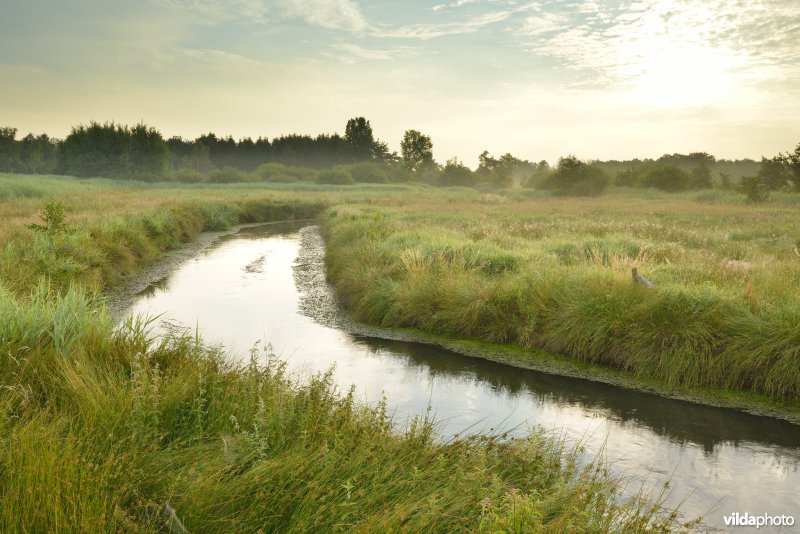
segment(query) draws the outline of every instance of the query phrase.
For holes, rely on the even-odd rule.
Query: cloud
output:
[[[542,13],[537,15],[531,16],[526,18],[519,32],[526,36],[535,36],[564,29],[568,27],[570,20],[569,16],[564,14]]]
[[[451,3],[443,4],[439,4],[432,7],[432,11],[436,13],[446,9],[457,8],[462,6],[479,2],[481,0],[457,0]]]
[[[679,0],[669,3],[656,0],[641,0],[623,8],[616,3],[587,0],[571,7],[569,11],[550,9],[531,15],[515,30],[525,48],[535,55],[558,59],[564,67],[583,73],[590,84],[605,83],[630,83],[683,72],[696,77],[685,83],[721,82],[747,84],[788,79],[796,76],[800,62],[800,51],[796,38],[800,28],[800,4],[778,0],[758,0],[735,3],[718,0]]]
[[[368,49],[352,43],[339,43],[331,46],[337,51],[337,57],[347,63],[353,63],[359,60],[375,60],[382,61],[393,60],[399,57],[413,55],[413,50],[409,47],[394,47],[390,49]]]
[[[256,68],[271,67],[272,65],[266,62],[254,59],[238,54],[216,49],[202,49],[183,48],[174,51],[172,56],[169,59],[173,61],[181,61],[188,60],[196,64],[204,64],[214,66],[223,66],[230,69],[247,68]]]
[[[410,25],[392,29],[383,29],[373,32],[373,36],[380,37],[401,38],[426,40],[451,35],[463,34],[477,31],[494,24],[508,19],[512,16],[512,11],[494,11],[472,17],[462,22],[438,23]]]
[[[261,0],[151,0],[152,3],[158,4],[187,11],[191,13],[213,21],[237,19],[248,20],[261,23],[265,22],[266,8]]]
[[[361,31],[367,27],[367,23],[357,3],[353,0],[277,0],[273,1],[259,0],[151,0],[157,3],[190,11],[214,20],[239,19],[260,23],[265,23],[273,19],[290,18],[299,19],[311,25],[328,29],[351,31]]]
[[[351,0],[281,0],[277,2],[284,14],[302,19],[309,24],[329,29],[336,29],[352,31],[359,31],[365,29],[367,25],[366,21],[357,4]]]

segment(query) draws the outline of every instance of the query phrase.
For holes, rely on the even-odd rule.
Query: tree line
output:
[[[265,137],[236,139],[208,133],[191,140],[180,137],[165,139],[157,129],[143,124],[130,126],[109,122],[75,126],[63,140],[31,133],[17,140],[17,128],[0,127],[0,172],[67,175],[150,181],[175,180],[186,182],[315,181],[322,183],[387,182],[417,181],[433,185],[487,188],[529,187],[553,191],[557,194],[587,196],[601,194],[609,184],[625,187],[651,187],[671,192],[716,187],[723,189],[746,188],[755,196],[782,189],[800,190],[800,143],[793,151],[760,160],[719,160],[707,153],[666,154],[657,159],[637,159],[622,161],[583,161],[572,155],[561,158],[553,168],[545,160],[533,162],[507,154],[493,156],[487,150],[480,154],[478,166],[474,171],[454,157],[441,165],[434,160],[432,138],[417,130],[406,130],[400,144],[400,153],[390,151],[387,143],[375,138],[370,122],[364,116],[347,120],[344,133],[311,135],[289,134],[270,139]]]

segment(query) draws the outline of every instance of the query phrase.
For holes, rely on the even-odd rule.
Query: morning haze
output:
[[[458,0],[392,2],[385,0],[0,0],[0,418],[0,533],[61,532],[223,533],[236,532],[672,533],[709,532],[794,532],[800,501],[800,109],[800,4],[795,0],[558,1]]]
[[[377,136],[397,151],[403,132],[411,127],[432,136],[437,161],[456,156],[474,167],[481,152],[512,153],[524,159],[554,161],[571,152],[584,159],[625,159],[704,151],[721,158],[759,158],[794,146],[800,114],[796,99],[800,69],[798,37],[799,4],[778,0],[750,2],[688,1],[595,2],[517,1],[390,2],[346,0],[216,1],[212,0],[88,1],[72,2],[40,1],[9,2],[0,21],[0,115],[23,134],[30,131],[63,138],[72,126],[92,120],[153,124],[166,136],[193,138],[210,131],[236,138],[339,131],[350,116],[369,117]]]

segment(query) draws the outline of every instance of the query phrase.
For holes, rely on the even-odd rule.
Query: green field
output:
[[[495,209],[503,197],[485,197],[471,190],[434,191],[420,186],[361,186],[344,190],[329,187],[153,185],[0,175],[0,230],[6,243],[2,253],[0,300],[0,426],[0,528],[3,532],[78,531],[181,532],[175,517],[191,532],[270,531],[511,531],[670,531],[682,529],[671,514],[640,496],[621,498],[622,484],[608,473],[602,461],[588,466],[575,462],[579,451],[536,431],[528,439],[510,441],[499,436],[470,437],[442,443],[436,440],[433,423],[423,417],[396,433],[383,405],[365,406],[354,400],[352,392],[337,391],[326,374],[299,383],[267,352],[255,351],[252,364],[238,367],[194,336],[153,341],[145,324],[133,321],[115,330],[100,301],[103,290],[205,230],[220,229],[239,223],[316,216],[326,209],[355,214],[358,226],[362,210],[407,204],[399,211],[444,206],[470,206],[473,211]],[[392,218],[368,215],[365,225],[377,220],[378,232],[367,239],[389,239]],[[61,220],[55,202],[44,219],[39,214],[50,201],[62,202],[65,218]],[[518,210],[539,201],[514,203]]]
[[[800,195],[786,195],[758,208],[720,192],[677,195],[620,191],[613,195],[596,199],[482,197],[464,201],[429,199],[394,207],[356,206],[330,208],[322,222],[328,242],[328,269],[343,304],[361,321],[383,326],[416,328],[429,333],[544,349],[582,362],[625,370],[632,378],[654,380],[665,388],[704,388],[755,395],[797,414],[800,392]],[[633,266],[656,285],[651,289],[632,281]]]

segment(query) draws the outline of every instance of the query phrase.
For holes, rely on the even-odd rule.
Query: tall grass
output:
[[[687,386],[756,392],[780,401],[795,402],[800,396],[800,262],[793,251],[800,228],[795,208],[757,210],[742,205],[704,206],[680,199],[667,204],[658,198],[625,206],[615,199],[591,202],[557,200],[499,205],[423,203],[402,208],[336,207],[324,218],[329,274],[343,303],[361,320],[385,326],[413,327],[436,333],[541,348],[588,362],[625,370],[637,377],[657,380],[668,386]],[[630,272],[634,265],[656,283],[655,290],[632,284]]]
[[[145,322],[131,321],[117,332],[81,291],[74,288],[59,294],[42,284],[26,299],[16,300],[5,291],[0,301],[4,312],[23,312],[18,320],[3,325],[0,342],[9,355],[1,369],[0,430],[0,528],[4,532],[71,532],[166,531],[175,516],[190,532],[385,531],[598,531],[666,531],[677,527],[672,518],[641,499],[624,500],[620,485],[597,464],[581,466],[575,450],[537,431],[524,440],[507,441],[492,436],[457,439],[445,444],[436,441],[433,423],[423,418],[412,421],[403,432],[395,433],[385,405],[365,406],[354,400],[354,391],[337,391],[328,372],[299,382],[267,351],[254,350],[249,365],[232,365],[217,351],[203,348],[195,337],[180,337],[153,342]]]
[[[433,421],[419,417],[398,433],[385,404],[370,407],[357,402],[352,391],[338,391],[327,373],[302,381],[288,375],[284,366],[267,350],[254,350],[248,365],[233,364],[220,349],[206,347],[199,336],[152,337],[147,319],[133,319],[114,329],[97,296],[98,291],[207,229],[221,229],[237,223],[311,217],[335,201],[401,203],[407,190],[364,188],[332,195],[317,189],[302,194],[236,186],[153,187],[47,177],[37,180],[21,177],[65,204],[71,232],[28,231],[22,225],[35,221],[43,199],[17,199],[13,204],[0,202],[0,232],[7,238],[0,265],[0,532],[170,532],[503,531],[671,531],[682,527],[646,495],[623,499],[621,485],[598,463],[586,465],[578,461],[579,451],[538,431],[521,441],[488,435],[438,442]],[[451,192],[438,197],[453,200],[468,197],[471,193]],[[388,235],[389,222],[375,227],[376,235]]]

